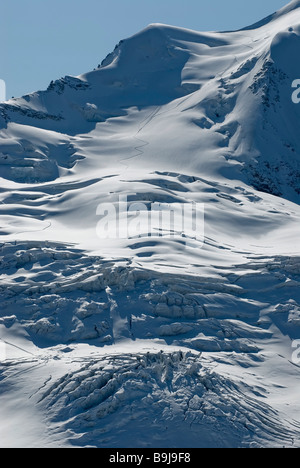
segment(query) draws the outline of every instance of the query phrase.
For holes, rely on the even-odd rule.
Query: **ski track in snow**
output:
[[[142,144],[134,147],[135,152],[138,153],[128,157],[121,160],[119,161],[123,164],[126,161],[131,161],[135,158],[144,154],[144,151],[141,149],[149,145],[149,142],[137,137],[142,130],[153,120],[161,108],[159,106],[153,113],[151,112],[150,116],[144,120],[143,120],[139,129],[134,137],[134,138]],[[127,170],[130,166],[125,164]]]

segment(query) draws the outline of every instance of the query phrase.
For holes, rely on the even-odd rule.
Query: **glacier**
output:
[[[295,358],[300,337],[300,251],[299,247],[300,185],[300,105],[293,102],[294,82],[300,78],[300,0],[293,0],[283,9],[256,24],[238,31],[198,32],[155,23],[117,45],[96,69],[76,77],[69,76],[50,82],[48,89],[0,103],[0,447],[196,448],[207,447],[300,447],[299,360]],[[184,236],[179,232],[172,236],[151,234],[143,216],[140,236],[100,238],[97,232],[100,206],[114,206],[121,199],[146,209],[152,204],[184,205],[197,204],[204,206],[204,239]]]

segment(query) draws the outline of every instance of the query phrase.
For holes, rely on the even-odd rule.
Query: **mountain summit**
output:
[[[0,105],[0,125],[5,129],[10,122],[23,126],[19,137],[31,144],[31,137],[25,133],[32,128],[39,128],[41,136],[45,130],[52,131],[68,140],[74,155],[83,151],[72,138],[79,134],[86,134],[115,119],[135,114],[137,118],[149,108],[149,116],[152,109],[167,106],[167,112],[158,112],[153,123],[166,128],[170,115],[174,114],[182,129],[188,119],[199,127],[190,127],[188,145],[194,147],[195,151],[184,157],[184,162],[193,174],[220,170],[261,190],[295,201],[299,198],[299,153],[298,131],[299,107],[292,102],[292,83],[300,74],[300,66],[297,58],[300,45],[299,2],[292,2],[277,13],[248,30],[226,33],[201,33],[159,24],[151,25],[136,35],[119,43],[112,54],[108,56],[96,70],[77,77],[67,77],[51,82],[47,91],[39,92]],[[61,162],[52,157],[49,146],[42,163],[38,157],[34,165],[10,175],[5,159],[0,160],[1,175],[17,181],[52,180],[57,178]],[[170,171],[179,169],[173,160],[180,162],[180,157],[173,158],[173,153],[178,154],[178,147],[172,148],[168,131],[160,138],[166,138],[168,151],[161,160]],[[24,152],[18,153],[14,163],[23,165]],[[186,152],[186,143],[183,137],[179,146]],[[4,129],[3,137],[4,149],[7,144],[7,134]],[[69,157],[67,153],[62,159],[67,163]],[[258,135],[254,143],[253,135]]]

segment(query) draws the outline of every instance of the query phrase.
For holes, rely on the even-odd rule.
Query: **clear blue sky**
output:
[[[288,3],[288,0],[0,0],[0,37],[1,43],[0,78],[5,80],[7,88],[7,97],[18,96],[47,87],[50,81],[65,75],[77,75],[91,70],[98,65],[120,40],[130,36],[152,23],[165,23],[197,30],[229,30],[242,28],[255,22],[272,13]]]

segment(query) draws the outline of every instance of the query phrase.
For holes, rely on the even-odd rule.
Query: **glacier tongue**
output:
[[[123,42],[92,72],[51,82],[48,89],[0,105],[0,375],[0,446],[187,447],[300,447],[300,415],[297,391],[299,380],[300,307],[299,196],[300,192],[299,131],[300,107],[291,101],[293,80],[299,78],[299,1],[295,1],[258,24],[240,31],[217,33],[201,33],[155,23]],[[196,232],[149,227],[149,210],[159,207],[204,206],[204,232]],[[128,208],[141,213],[134,225],[139,235],[117,236],[112,219],[125,206],[122,229]],[[99,223],[106,212],[109,223],[107,238],[99,236]]]

